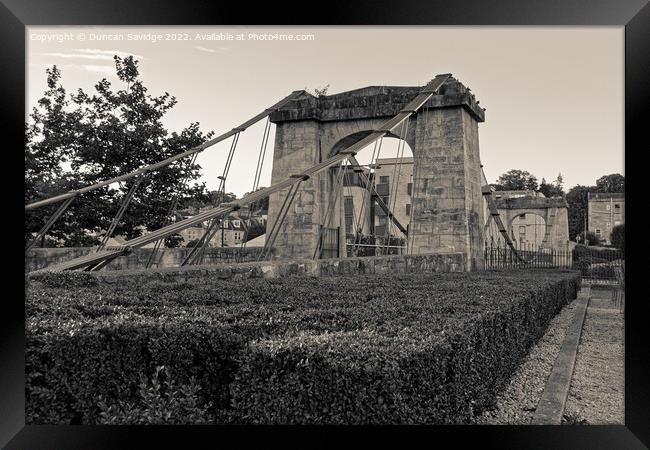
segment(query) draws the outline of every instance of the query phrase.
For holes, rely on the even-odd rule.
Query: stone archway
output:
[[[410,232],[412,254],[462,252],[468,259],[468,268],[481,267],[483,255],[483,218],[478,139],[478,123],[484,121],[484,113],[466,87],[452,78],[415,114],[408,119],[408,130],[405,139],[414,153],[413,208],[412,224]],[[382,87],[374,86],[328,96],[316,97],[306,94],[270,115],[270,120],[277,125],[272,172],[272,183],[294,174],[327,158],[332,151],[338,151],[361,139],[388,119],[394,116],[418,94],[419,87]],[[332,184],[325,173],[303,183],[281,228],[275,246],[278,257],[311,258],[318,243],[319,227],[331,195]],[[269,223],[274,220],[286,193],[281,192],[270,196]]]
[[[526,212],[512,217],[507,226],[508,233],[515,244],[517,248],[536,251],[545,244],[548,230],[546,221],[542,215],[536,212]]]

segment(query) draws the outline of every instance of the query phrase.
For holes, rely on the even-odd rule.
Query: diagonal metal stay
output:
[[[186,257],[181,264],[181,266],[195,264],[198,262],[203,260],[204,252],[207,245],[215,235],[221,228],[217,227],[224,216],[220,216],[211,219],[205,232]]]
[[[181,264],[182,267],[188,264],[195,264],[199,259],[202,260],[206,248],[215,232],[214,230],[217,224],[217,218],[213,218],[209,223],[204,233]],[[216,204],[220,204],[225,198],[225,184],[236,149],[240,134],[236,133],[233,139],[222,174],[219,178],[220,182],[217,191],[218,199]],[[265,129],[265,134],[266,136],[268,126],[268,120]]]
[[[481,176],[482,184],[481,189],[483,196],[487,202],[488,210],[498,229],[505,241],[517,258],[519,260],[525,263],[527,262],[520,256],[503,223],[493,198],[492,195],[493,190],[489,184],[488,185],[482,166],[481,169]]]
[[[192,154],[199,153],[208,148],[246,129],[301,95],[306,91],[295,91],[272,106],[231,130],[204,143],[177,155],[168,158],[157,163],[145,166],[129,173],[96,183],[86,187],[48,198],[30,203],[25,206],[25,209],[31,209],[40,207],[68,199],[76,196],[117,182],[126,180],[149,171],[154,171]]]
[[[257,260],[265,259],[272,248],[275,241],[279,233],[280,228],[283,223],[304,178],[299,178],[299,182],[292,186],[286,196],[270,232],[263,248]]]
[[[129,190],[126,195],[121,204],[119,209],[112,221],[102,240],[96,250],[96,252],[103,250],[105,248],[106,244],[114,232],[118,224],[126,210],[130,202],[133,198],[135,193],[142,182],[147,177],[147,173],[144,176],[138,177]]]
[[[176,211],[180,200],[180,191],[176,191],[172,199],[170,206],[163,222],[163,228],[172,222],[172,218]],[[147,270],[151,266],[157,253],[164,242],[164,238],[156,241],[151,253],[147,261],[146,266]],[[194,153],[187,163],[187,174],[181,182],[181,186],[185,186],[188,181],[189,181],[191,168],[195,163],[199,153]]]
[[[107,258],[113,258],[145,245],[163,238],[195,224],[200,223],[228,212],[233,211],[241,206],[251,204],[302,181],[294,177],[287,177],[271,186],[249,194],[235,202],[225,203],[187,219],[172,224],[150,233],[128,241],[124,247],[113,250],[105,250],[41,269],[34,272],[51,271],[75,270],[95,263]],[[416,111],[431,98],[451,75],[444,74],[437,76],[423,88],[422,93],[418,95],[401,111],[397,115],[383,123],[379,128],[380,131],[375,131],[338,154],[304,170],[301,175],[311,177],[348,158],[385,135],[385,130],[394,128]]]
[[[401,232],[405,235],[407,235],[407,230],[399,221],[392,212],[387,204],[382,200],[377,191],[374,185],[370,181],[368,177],[362,172],[358,172],[358,176],[365,188],[369,189],[377,204],[387,216]],[[354,170],[361,167],[357,159],[353,156],[349,158],[350,164]]]
[[[52,226],[65,211],[74,199],[75,198],[70,198],[63,202],[54,214],[49,218],[44,226],[39,231],[35,237],[28,245],[25,250],[26,252],[32,248],[36,243],[44,237]]]
[[[322,248],[323,236],[325,228],[325,225],[329,223],[331,219],[331,215],[337,203],[343,189],[344,182],[348,169],[348,165],[343,162],[343,165],[338,167],[339,172],[334,183],[332,191],[330,193],[330,198],[328,201],[328,207],[323,218],[322,224],[320,226],[320,230],[312,258],[312,259],[316,259],[317,255],[322,255]]]

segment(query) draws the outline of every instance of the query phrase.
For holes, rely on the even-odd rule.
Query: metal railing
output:
[[[351,257],[398,255],[406,253],[406,246],[405,239],[394,236],[376,235],[360,235],[348,234],[346,237],[346,256]]]
[[[624,286],[624,273],[625,259],[623,250],[611,248],[594,248],[578,245],[573,248],[562,249],[540,248],[530,244],[517,244],[514,249],[500,241],[486,243],[484,251],[484,266],[485,270],[509,268],[563,268],[581,271],[583,281],[594,284],[602,284],[616,286]]]

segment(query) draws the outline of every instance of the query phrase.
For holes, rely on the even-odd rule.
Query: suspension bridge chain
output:
[[[358,248],[363,230],[362,220],[366,202],[372,202],[372,184],[370,178],[365,176],[363,170],[359,165],[355,157],[351,157],[348,161],[352,164],[362,184],[364,189],[362,197],[360,210],[357,223],[355,223],[354,231],[354,245],[351,252],[353,256],[357,256]],[[374,143],[373,151],[368,166],[370,170],[376,163],[376,159],[381,151],[381,146],[383,142],[383,137]],[[374,217],[370,217],[370,220],[374,221]],[[369,174],[371,173],[369,169]]]
[[[301,177],[300,178],[297,184],[292,185],[286,196],[269,234],[262,251],[258,257],[258,261],[266,258],[271,250],[286,216],[290,208],[302,182],[309,178]]]
[[[203,260],[204,250],[212,238],[216,231],[212,232],[220,221],[220,218],[213,218],[208,224],[204,233],[181,264],[181,266],[198,262]],[[240,133],[236,133],[233,138],[222,174],[219,178],[220,182],[217,191],[217,198],[215,206],[217,206],[225,200],[225,185],[227,178],[237,145],[239,139]]]
[[[486,200],[489,212],[504,240],[518,260],[525,263],[527,262],[519,254],[507,231],[506,227],[504,225],[492,196],[492,188],[487,181],[487,179],[481,165],[481,188],[484,199]]]
[[[316,259],[322,247],[322,241],[326,225],[331,222],[331,217],[338,202],[344,183],[347,171],[347,158],[338,167],[339,172],[338,172],[331,191],[330,199],[328,199],[328,207],[324,216],[322,224],[320,224],[320,228],[317,243],[312,259]]]
[[[51,227],[65,211],[72,202],[74,198],[69,198],[62,203],[54,214],[49,218],[41,229],[30,243],[26,246],[25,253],[29,250],[40,240],[45,237],[45,236]]]
[[[96,183],[92,185],[55,196],[30,203],[25,206],[26,210],[33,209],[75,197],[81,194],[92,191],[111,184],[129,179],[149,171],[153,171],[167,166],[176,161],[200,152],[245,130],[251,126],[287,104],[301,95],[306,91],[293,91],[291,94],[240,125],[225,133],[177,155],[168,158],[157,163],[145,166],[129,173]]]
[[[394,211],[396,204],[400,178],[403,161],[403,157],[406,141],[405,141],[408,130],[408,120],[403,122],[400,132],[400,139],[398,147],[397,156],[396,160],[399,159],[399,163],[396,162],[393,169],[393,179],[394,181],[389,194],[389,204],[391,199],[393,200],[391,210]],[[386,232],[385,252],[388,254],[390,244],[391,236],[394,231],[394,226],[392,221],[386,224]],[[395,178],[396,168],[397,170],[397,177]]]
[[[255,192],[259,187],[263,167],[267,150],[271,124],[268,118],[267,121],[258,158],[253,185],[251,192]],[[246,248],[246,243],[248,239],[253,211],[257,206],[257,203],[254,203],[249,206],[249,211],[246,225],[244,225],[244,237],[240,246],[240,250]]]
[[[176,212],[180,199],[180,190],[175,192],[171,203],[162,225],[164,227],[171,223]],[[160,239],[155,242],[154,247],[146,263],[146,268],[149,269],[155,260],[155,256],[164,242],[164,239]],[[187,167],[186,171],[187,171],[186,175],[181,182],[181,186],[185,186],[189,180],[191,169],[194,165],[198,156],[198,153],[194,153],[188,161]]]
[[[130,252],[134,249],[176,233],[181,230],[191,226],[239,209],[243,206],[253,204],[268,196],[309,178],[343,161],[387,134],[414,113],[434,95],[452,74],[442,74],[437,76],[421,89],[420,93],[397,114],[392,118],[381,124],[379,128],[354,144],[335,155],[297,174],[283,179],[271,186],[249,194],[234,202],[224,203],[217,207],[205,211],[187,219],[174,223],[145,235],[129,240],[121,248],[94,253],[39,270],[40,271],[52,271],[73,270],[88,266],[109,258],[111,259]],[[51,203],[73,197],[80,192],[70,193],[42,201]],[[245,123],[248,126],[271,112],[271,108]],[[231,132],[228,136],[234,135],[239,129]],[[294,94],[284,100],[289,101]],[[184,157],[192,153],[185,152]]]
[[[388,205],[382,200],[376,188],[369,178],[364,173],[358,172],[361,183],[365,185],[370,193],[371,199],[374,197],[376,203],[391,221],[404,235],[408,235],[408,230],[402,225],[390,209]],[[361,168],[360,164],[353,155],[349,159],[352,168]],[[356,251],[356,248],[352,251]]]
[[[104,249],[108,241],[112,236],[118,224],[126,210],[140,184],[151,174],[147,173],[136,178],[134,182],[124,198],[108,229],[105,233],[100,243],[96,248],[96,252],[100,251]]]

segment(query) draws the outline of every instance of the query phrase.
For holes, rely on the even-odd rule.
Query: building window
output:
[[[614,207],[616,209],[620,209],[620,204],[615,204]]]
[[[351,233],[353,232],[352,228],[353,226],[354,208],[353,197],[349,196],[345,196],[344,201],[344,209],[345,227],[346,233]]]
[[[389,183],[389,176],[380,176],[380,183],[384,184],[385,183]]]
[[[407,193],[408,195],[412,195],[412,182],[409,182],[407,185]]]
[[[410,216],[411,212],[411,204],[406,204],[406,216]]]
[[[595,231],[597,235],[600,235],[601,233],[601,229],[596,229]]]
[[[240,220],[232,220],[233,227],[236,228],[240,228]]]

